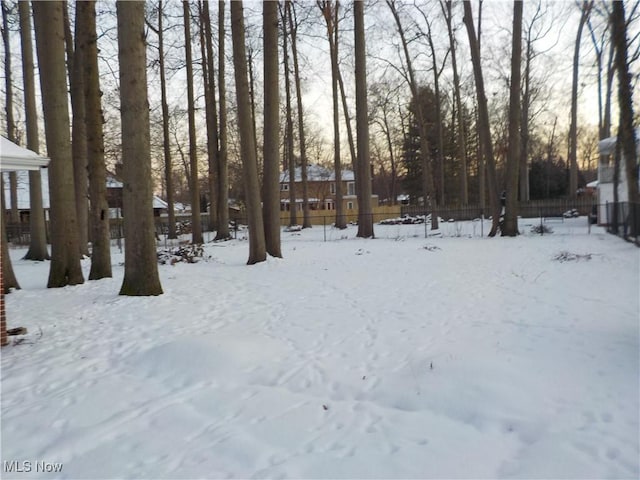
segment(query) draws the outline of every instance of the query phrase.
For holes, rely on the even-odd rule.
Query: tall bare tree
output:
[[[35,152],[39,152],[39,137],[35,90],[33,51],[31,29],[30,5],[28,1],[18,2],[20,21],[20,26],[24,95],[27,141],[27,148]],[[48,260],[50,256],[47,250],[46,235],[46,228],[43,204],[41,172],[39,170],[29,171],[30,223],[30,244],[25,259],[39,261]]]
[[[628,199],[630,203],[634,204],[633,208],[636,214],[639,207],[640,198],[638,190],[638,158],[636,146],[638,140],[635,135],[634,124],[632,88],[632,77],[630,71],[628,59],[627,24],[625,17],[624,2],[614,2],[611,17],[613,43],[615,44],[616,53],[615,58],[615,66],[618,78],[618,105],[620,114],[618,141],[623,154],[628,188]],[[630,233],[637,236],[638,231]]]
[[[296,166],[294,151],[294,142],[293,115],[291,103],[291,86],[288,45],[289,41],[288,20],[290,13],[290,0],[285,0],[284,7],[280,12],[282,21],[283,37],[283,63],[285,83],[286,126],[285,135],[285,157],[287,162],[289,178],[289,226],[297,225],[297,205],[296,178],[295,172]]]
[[[360,188],[357,193],[358,199],[358,232],[357,236],[365,238],[374,237],[374,232],[371,202],[371,166],[369,154],[369,120],[368,115],[367,92],[366,53],[364,17],[364,2],[358,0],[354,5],[355,64],[357,132],[357,174],[360,179],[359,184]]]
[[[225,0],[219,0],[218,5],[218,79],[219,101],[219,150],[217,168],[217,182],[218,180],[217,192],[218,226],[215,239],[222,240],[230,238],[229,226],[228,195],[229,188],[227,150],[227,121],[226,98],[225,60]]]
[[[174,195],[173,174],[170,137],[169,128],[169,112],[167,99],[165,57],[164,49],[163,8],[163,1],[160,0],[158,4],[158,28],[157,32],[158,36],[159,63],[161,90],[163,136],[164,170],[168,215],[168,238],[173,239],[177,238],[174,202]]]
[[[33,2],[33,9],[45,128],[48,155],[51,159],[48,170],[49,176],[51,241],[52,247],[50,271],[47,286],[51,288],[79,284],[84,282],[80,261],[79,231],[77,222],[73,168],[71,148],[66,74],[65,69],[65,44],[63,6],[62,2]]]
[[[504,220],[502,231],[502,236],[515,236],[519,233],[517,220],[518,212],[518,182],[521,150],[520,146],[521,134],[520,128],[522,119],[521,112],[521,69],[522,47],[522,31],[523,1],[514,0],[514,7],[512,37],[511,74],[509,115],[509,143],[507,155],[506,178],[506,200]]]
[[[457,127],[456,131],[457,137],[457,150],[460,163],[460,200],[463,205],[468,204],[468,185],[467,164],[466,143],[465,124],[462,104],[461,91],[461,84],[458,71],[456,52],[456,44],[452,21],[453,17],[452,12],[452,0],[440,1],[440,3],[447,26],[451,56],[451,64],[453,75],[453,81],[455,108],[457,115]]]
[[[186,80],[187,86],[188,110],[189,142],[190,173],[191,177],[190,188],[192,224],[192,243],[197,244],[203,243],[200,209],[200,198],[198,169],[197,146],[195,119],[194,84],[192,51],[191,44],[190,12],[189,1],[183,0],[184,35],[185,39],[185,52],[186,70],[187,76]]]
[[[473,20],[471,5],[469,0],[463,1],[464,9],[464,16],[463,20],[467,30],[471,53],[476,89],[478,108],[478,128],[483,157],[486,163],[486,174],[488,182],[490,207],[492,215],[492,227],[489,233],[490,237],[496,236],[498,230],[501,211],[498,195],[497,180],[490,125],[487,102],[485,91],[483,74],[480,59],[480,54],[479,35],[476,37],[475,27]]]
[[[208,174],[208,186],[210,203],[209,214],[210,229],[213,230],[217,223],[216,192],[218,183],[216,179],[219,147],[218,128],[218,117],[216,97],[216,81],[211,23],[208,0],[204,0],[199,6],[200,12],[200,40],[202,52],[202,60],[204,83],[207,132]]]
[[[249,85],[247,77],[247,57],[246,52],[243,1],[233,1],[231,5],[231,19],[234,68],[241,149],[249,231],[249,255],[248,264],[255,264],[266,260],[266,247],[261,207],[255,139],[253,132],[252,112],[250,102]]]
[[[163,293],[158,274],[156,247],[155,242],[152,197],[149,119],[149,104],[147,94],[146,56],[144,10],[144,1],[118,1],[117,6],[117,22],[122,138],[124,227],[125,237],[125,269],[123,283],[120,290],[120,295],[137,296],[159,295]]]
[[[2,14],[2,35],[5,52],[4,62],[5,76],[5,87],[6,99],[5,108],[7,124],[7,138],[14,143],[17,141],[16,134],[16,128],[13,109],[13,95],[11,51],[11,43],[9,35],[9,6],[8,2],[2,2],[1,6]],[[10,216],[11,222],[16,224],[20,222],[18,206],[17,185],[17,176],[16,172],[9,172],[9,179],[10,197],[11,201]]]
[[[112,276],[110,249],[109,209],[106,197],[106,171],[104,155],[103,120],[99,79],[95,1],[77,1],[76,6],[77,12],[76,19],[78,23],[76,45],[82,59],[84,96],[85,100],[86,138],[89,178],[90,218],[92,251],[91,256],[91,267],[88,280],[96,280]]]
[[[333,107],[334,141],[334,159],[335,201],[336,217],[335,224],[336,228],[342,229],[346,229],[346,220],[343,211],[343,197],[340,144],[339,102],[338,104],[339,80],[338,53],[338,16],[339,2],[332,3],[330,0],[318,0],[317,3],[324,17],[327,29],[327,34],[330,50],[332,77]]]
[[[74,39],[71,30],[71,25],[67,3],[64,1],[65,42],[67,55],[67,67],[68,71],[72,111],[72,147],[74,184],[75,192],[76,212],[78,228],[80,254],[88,257],[88,177],[87,173],[88,163],[87,156],[85,106],[83,68],[84,61],[81,50],[74,43]],[[76,19],[75,26],[77,39],[77,31],[81,26]]]
[[[282,257],[280,235],[279,152],[279,84],[278,31],[278,3],[271,1],[263,1],[264,53],[264,135],[263,158],[264,165],[263,188],[263,217],[265,232],[266,250],[271,256]]]
[[[440,85],[441,85],[440,78],[445,66],[447,57],[449,52],[445,52],[441,66],[438,62],[437,57],[437,51],[434,41],[434,34],[432,34],[431,20],[427,14],[422,8],[418,8],[425,22],[427,28],[426,37],[431,55],[434,86],[434,98],[435,102],[437,150],[436,155],[439,173],[440,203],[444,205],[445,201],[445,183],[444,160],[444,151],[443,112],[443,103]]]
[[[395,0],[385,0],[394,18],[397,29],[399,33],[407,71],[408,75],[407,80],[416,108],[416,115],[419,129],[422,173],[423,192],[425,205],[429,205],[429,198],[431,201],[431,229],[438,229],[437,199],[432,166],[428,154],[430,150],[428,136],[428,128],[422,102],[420,101],[419,88],[408,47],[408,43],[406,37],[396,4]]]
[[[589,16],[594,3],[593,0],[583,0],[581,8],[581,15],[576,36],[573,61],[572,87],[571,96],[571,118],[569,136],[569,159],[568,157],[570,171],[569,182],[569,193],[571,198],[577,198],[578,180],[577,149],[577,113],[578,81],[580,54],[580,50],[583,28]]]
[[[298,134],[300,149],[301,182],[302,188],[303,228],[311,228],[308,185],[308,175],[307,171],[308,163],[306,149],[306,145],[302,96],[301,87],[301,79],[299,65],[299,58],[297,44],[297,36],[298,24],[294,2],[287,2],[290,9],[288,17],[290,29],[292,55],[294,68],[294,80],[296,93],[298,116]]]

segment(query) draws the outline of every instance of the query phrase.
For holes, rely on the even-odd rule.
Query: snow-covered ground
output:
[[[247,267],[248,246],[242,239],[206,246],[209,261],[159,266],[164,296],[139,298],[117,296],[123,274],[123,255],[113,247],[114,278],[61,289],[45,289],[49,264],[20,260],[25,250],[12,250],[15,270],[23,289],[6,296],[9,327],[24,326],[30,331],[19,343],[2,349],[2,478],[421,478],[639,478],[639,249],[594,227],[589,235],[584,217],[553,224],[554,234],[541,236],[528,233],[533,221],[521,220],[523,234],[517,238],[479,238],[479,224],[442,225],[443,236],[424,239],[424,225],[376,227],[377,240],[355,239],[356,226],[344,231],[330,230],[326,243],[322,227],[283,234],[283,257]],[[553,259],[563,252],[581,255],[567,262]]]

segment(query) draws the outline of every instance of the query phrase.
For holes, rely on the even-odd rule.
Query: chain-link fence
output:
[[[634,243],[640,247],[640,203],[620,202],[618,203],[608,203],[604,205],[604,209],[606,217],[607,232],[611,233]]]

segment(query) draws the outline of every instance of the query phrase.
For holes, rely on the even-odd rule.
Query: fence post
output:
[[[542,237],[544,233],[543,217],[542,214],[542,210],[539,210],[540,216],[540,233]]]
[[[323,232],[324,242],[326,242],[326,216],[323,216]]]

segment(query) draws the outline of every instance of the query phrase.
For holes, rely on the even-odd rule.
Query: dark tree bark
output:
[[[261,210],[260,187],[259,183],[255,139],[253,132],[252,112],[250,103],[249,84],[247,78],[247,59],[245,43],[245,33],[242,1],[233,1],[231,5],[231,11],[233,54],[234,69],[238,110],[238,118],[243,168],[243,172],[249,229],[249,254],[248,265],[266,261],[266,249],[263,220]]]
[[[218,180],[217,192],[218,226],[215,240],[225,240],[230,238],[229,225],[228,197],[229,185],[228,181],[227,142],[227,122],[226,99],[225,60],[225,23],[224,19],[225,5],[224,0],[218,1],[218,54],[219,58],[218,65],[219,112],[219,150],[217,169],[217,182]]]
[[[17,2],[19,10],[23,76],[27,142],[27,148],[39,153],[39,137],[35,90],[33,54],[33,48],[31,36],[31,28],[30,5],[28,1]],[[30,220],[30,243],[28,251],[24,258],[30,260],[41,261],[50,259],[47,249],[45,220],[42,193],[41,174],[40,170],[29,171]]]
[[[366,49],[364,27],[364,2],[356,1],[354,5],[355,64],[357,133],[357,151],[358,158],[357,162],[358,168],[357,175],[360,179],[358,193],[358,237],[369,238],[374,237],[374,232],[371,201],[371,173],[369,153],[369,140],[366,67]]]
[[[403,27],[395,4],[395,0],[385,0],[393,15],[400,38],[407,68],[409,85],[416,108],[416,112],[420,136],[420,147],[423,172],[423,193],[426,207],[429,203],[429,197],[431,197],[431,229],[438,229],[437,199],[432,166],[427,154],[430,151],[428,137],[428,130],[423,110],[423,106],[420,100],[418,84],[415,75]]]
[[[217,213],[216,202],[217,178],[216,180],[219,147],[218,128],[218,119],[216,99],[216,80],[214,64],[214,58],[211,23],[209,9],[209,4],[208,0],[202,1],[201,16],[201,24],[204,28],[200,29],[204,81],[205,85],[205,102],[207,129],[208,161],[208,181],[210,205],[209,212],[209,221],[210,229],[213,230],[217,225]]]
[[[11,54],[11,47],[9,35],[8,16],[9,18],[8,2],[2,2],[1,5],[3,26],[2,27],[2,35],[5,52],[4,62],[5,74],[5,85],[6,101],[5,108],[7,124],[7,138],[14,143],[17,141],[16,134],[16,127],[13,112],[13,90],[12,77]],[[16,172],[9,172],[9,182],[11,206],[10,211],[10,222],[16,224],[20,222],[18,206],[17,185],[17,176]]]
[[[121,110],[123,175],[123,195],[125,246],[125,267],[124,278],[119,295],[138,296],[151,296],[163,294],[159,278],[155,239],[152,199],[149,119],[149,106],[147,92],[145,30],[144,15],[144,2],[134,1],[118,1],[117,8],[118,48]]]
[[[294,76],[298,114],[298,132],[300,148],[301,181],[302,187],[303,228],[311,228],[311,223],[308,196],[309,198],[308,187],[307,161],[303,107],[297,45],[297,21],[295,21],[295,4],[288,2],[290,8],[289,17],[292,53],[294,69]]]
[[[177,239],[174,203],[174,194],[173,175],[170,140],[169,125],[169,112],[167,99],[164,45],[163,14],[163,2],[160,0],[158,6],[158,34],[159,64],[161,88],[162,117],[163,133],[164,169],[168,214],[168,239]]]
[[[183,1],[184,32],[185,40],[185,55],[187,76],[186,80],[187,86],[188,110],[189,138],[189,148],[190,168],[191,178],[190,187],[192,226],[192,244],[202,244],[203,242],[200,209],[200,198],[198,170],[197,147],[197,143],[195,121],[195,116],[193,74],[193,64],[191,43],[189,1]]]
[[[329,43],[331,62],[332,76],[333,108],[334,144],[334,169],[335,191],[335,204],[336,214],[335,227],[341,229],[346,229],[346,220],[343,213],[343,195],[340,150],[340,127],[339,123],[338,82],[339,73],[338,68],[338,62],[337,41],[338,37],[337,24],[337,13],[339,6],[337,0],[333,6],[331,1],[326,0],[318,1],[317,3],[324,17],[327,29],[327,35]]]
[[[473,21],[470,0],[464,0],[464,21],[468,34],[471,52],[476,88],[478,108],[478,129],[483,152],[481,152],[486,162],[486,174],[488,182],[490,206],[492,215],[492,227],[488,236],[492,237],[496,235],[499,227],[499,220],[501,209],[497,189],[497,179],[490,127],[487,102],[485,93],[484,82],[480,59],[480,49],[478,38],[475,33],[475,27]]]
[[[452,0],[447,0],[449,1],[441,2],[441,6],[447,26],[451,56],[451,63],[453,74],[453,84],[454,90],[455,108],[457,115],[457,145],[458,155],[460,162],[460,198],[463,205],[468,205],[468,187],[467,164],[466,145],[465,124],[464,120],[460,88],[460,81],[458,71],[456,55],[455,37],[452,24]]]
[[[440,204],[445,205],[445,186],[444,163],[444,138],[442,112],[442,100],[440,90],[440,78],[441,74],[444,69],[444,61],[441,67],[438,66],[436,50],[431,29],[431,24],[427,16],[424,11],[420,10],[427,26],[427,39],[430,49],[432,60],[432,67],[434,79],[434,93],[436,108],[437,153],[437,160],[439,173],[440,193]]]
[[[569,136],[569,159],[568,157],[570,171],[569,182],[569,194],[571,198],[577,198],[578,180],[577,149],[577,109],[578,81],[580,52],[580,48],[583,28],[587,20],[593,5],[593,0],[584,0],[582,4],[582,9],[576,38],[573,61],[572,93],[571,94],[571,118]]]
[[[502,236],[518,236],[518,186],[521,146],[521,134],[520,130],[521,120],[521,70],[523,1],[514,0],[514,7],[512,37],[511,76],[510,93],[509,120],[509,140],[507,156],[506,179],[506,200],[504,222],[502,229]]]
[[[289,66],[288,39],[289,34],[287,26],[287,21],[290,11],[290,0],[285,0],[285,6],[284,11],[281,11],[283,34],[283,63],[285,83],[286,126],[285,141],[285,149],[289,175],[289,226],[297,225],[297,209],[295,181],[295,163],[293,129],[293,115],[291,105],[291,86]]]
[[[79,231],[77,222],[72,153],[69,135],[70,131],[65,63],[63,6],[61,2],[33,2],[33,9],[45,128],[48,155],[50,159],[48,170],[49,178],[52,253],[48,284],[48,288],[79,284],[84,282],[80,261]]]
[[[99,80],[95,1],[77,1],[76,6],[77,12],[76,17],[78,24],[76,41],[83,60],[83,81],[85,102],[86,138],[89,176],[90,217],[92,247],[89,280],[96,280],[112,276],[110,250],[109,211],[106,196],[106,170],[104,157],[103,120]]]
[[[637,143],[634,127],[633,101],[631,84],[632,78],[628,61],[627,24],[625,20],[624,2],[613,2],[613,7],[611,15],[612,33],[616,51],[615,58],[615,66],[618,78],[619,131],[618,138],[623,155],[628,188],[628,201],[637,208],[640,201],[638,189],[638,159],[636,147]],[[639,232],[630,232],[634,237]]]
[[[279,80],[278,37],[278,3],[271,1],[263,1],[264,50],[265,54],[264,65],[264,134],[263,157],[264,165],[263,188],[264,195],[263,202],[263,214],[265,233],[266,250],[269,255],[276,257],[282,257],[281,249],[280,226],[279,161]]]
[[[82,53],[75,44],[71,31],[67,2],[64,0],[65,39],[72,111],[72,148],[76,211],[79,240],[79,251],[81,256],[88,256],[88,176],[87,172],[88,166],[86,136],[87,138],[86,128],[83,67],[84,61]],[[81,23],[76,20],[76,36]]]

